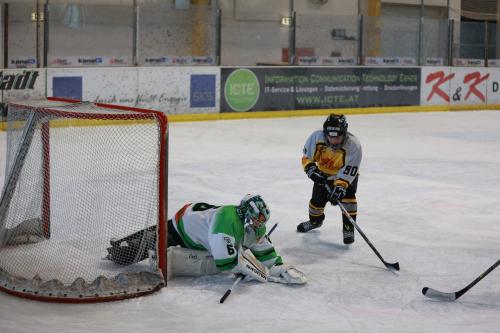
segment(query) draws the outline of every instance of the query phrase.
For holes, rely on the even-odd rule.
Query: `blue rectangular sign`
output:
[[[82,100],[82,76],[76,77],[53,77],[53,97],[67,98],[71,99]]]
[[[206,75],[198,74],[192,74],[190,82],[190,107],[195,108],[211,107],[215,107],[216,101],[216,94],[215,90],[216,84],[216,75],[212,74],[204,74]]]

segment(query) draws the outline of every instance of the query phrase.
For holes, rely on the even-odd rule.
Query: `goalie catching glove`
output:
[[[270,282],[282,283],[287,284],[305,284],[307,281],[305,274],[293,266],[286,264],[278,264],[280,265],[275,265],[270,268],[270,275],[267,280]]]

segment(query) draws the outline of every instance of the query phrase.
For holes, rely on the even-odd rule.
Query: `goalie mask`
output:
[[[243,246],[248,247],[260,239],[265,233],[265,225],[270,216],[270,211],[266,204],[260,195],[247,194],[241,201],[240,205],[237,208],[237,214],[244,223],[244,235]]]
[[[323,131],[327,145],[328,145],[334,149],[339,149],[344,145],[347,140],[347,134],[348,124],[344,115],[330,114],[323,124]]]

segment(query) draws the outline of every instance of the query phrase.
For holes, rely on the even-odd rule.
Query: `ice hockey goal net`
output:
[[[166,284],[165,219],[167,198],[167,167],[168,127],[166,116],[161,112],[100,104],[52,99],[8,104],[5,184],[0,201],[0,289],[18,296],[47,301],[74,302],[97,302],[133,297],[157,291]],[[111,238],[118,239],[150,226],[157,226],[156,251],[150,251],[147,259],[128,266],[121,266],[105,259]]]

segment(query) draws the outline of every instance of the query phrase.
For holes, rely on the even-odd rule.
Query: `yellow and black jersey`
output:
[[[353,182],[358,173],[362,156],[362,149],[359,140],[352,134],[348,132],[346,141],[342,148],[335,150],[328,145],[324,136],[323,131],[317,130],[310,135],[304,146],[302,161],[302,165],[304,168],[311,163],[315,163],[321,171],[329,176],[333,176],[335,185],[340,185],[346,188]]]

